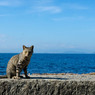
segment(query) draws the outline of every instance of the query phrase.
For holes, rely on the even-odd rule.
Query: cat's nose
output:
[[[27,57],[28,56],[28,52],[25,56]]]

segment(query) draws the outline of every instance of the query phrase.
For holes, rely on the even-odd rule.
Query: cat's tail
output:
[[[0,75],[0,78],[7,78],[7,75]]]

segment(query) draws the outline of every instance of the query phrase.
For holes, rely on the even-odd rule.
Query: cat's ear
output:
[[[33,44],[31,47],[32,51],[34,48]]]
[[[26,47],[25,44],[24,46],[23,44],[23,51]]]

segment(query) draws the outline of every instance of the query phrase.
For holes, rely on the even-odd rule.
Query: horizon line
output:
[[[32,53],[35,54],[95,54],[95,53]],[[15,52],[3,52],[5,53],[0,53],[1,54],[20,54],[21,52],[20,53],[18,52],[19,53]]]

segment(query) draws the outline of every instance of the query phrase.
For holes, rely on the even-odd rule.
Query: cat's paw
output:
[[[12,79],[19,79],[21,78],[17,76],[13,76]]]

